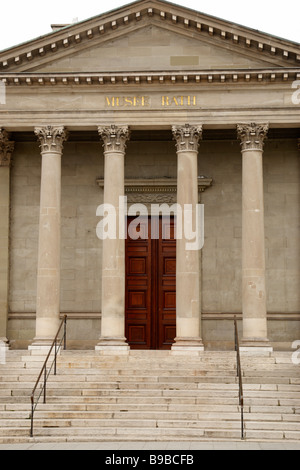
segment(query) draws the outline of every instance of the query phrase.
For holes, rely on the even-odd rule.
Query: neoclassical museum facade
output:
[[[300,340],[300,154],[300,45],[160,0],[141,0],[116,10],[79,23],[57,27],[48,35],[0,52],[1,101],[0,106],[0,339],[14,348],[48,346],[55,336],[62,314],[68,314],[68,343],[70,348],[125,352],[130,349],[171,349],[175,351],[196,351],[206,349],[233,349],[233,316],[238,317],[243,348],[290,349],[293,341]],[[178,214],[169,209],[176,204],[177,208],[193,208],[183,213],[183,225],[195,224],[197,203],[203,206],[204,245],[198,250],[187,250],[188,230],[176,237]],[[97,228],[105,215],[98,210],[103,203],[115,208],[116,237],[98,237]],[[130,232],[138,215],[139,238]],[[161,206],[161,211],[150,217],[152,204]],[[142,204],[149,216],[136,210]],[[121,225],[126,236],[120,236]]]

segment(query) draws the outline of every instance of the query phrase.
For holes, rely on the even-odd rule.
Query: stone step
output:
[[[190,420],[186,419],[160,419],[162,420],[141,418],[136,419],[124,418],[112,418],[92,419],[86,418],[82,419],[78,418],[67,419],[61,418],[56,418],[46,419],[34,418],[34,424],[35,428],[66,428],[70,427],[75,428],[97,428],[99,429],[115,427],[119,428],[124,427],[129,428],[133,427],[144,428],[175,428],[173,427],[184,429],[191,428],[208,429],[206,428],[215,429],[222,428],[223,423],[219,420],[201,421],[194,418]],[[28,428],[30,425],[30,420],[26,419],[9,419],[5,420],[0,420],[0,425],[1,429],[16,427],[21,428]],[[236,421],[226,421],[226,429],[240,429],[240,423],[237,419]],[[299,430],[291,428],[290,430]]]
[[[175,428],[104,428],[100,430],[91,428],[68,428],[35,428],[35,435],[34,442],[49,442],[70,441],[74,440],[78,442],[97,441],[142,441],[146,440],[157,441],[166,441],[170,440],[174,441],[215,439],[240,440],[240,430],[191,428],[187,429]],[[245,439],[258,440],[282,440],[282,439],[298,441],[300,437],[299,431],[255,430],[246,430],[245,435]],[[3,442],[33,442],[28,437],[28,429],[12,428],[5,428],[6,435]]]
[[[77,417],[70,419],[60,418],[42,419],[39,417],[34,420],[35,429],[48,428],[95,428],[99,429],[116,427],[120,428],[124,427],[129,428],[134,427],[145,428],[156,428],[205,429],[223,429],[225,425],[227,430],[237,429],[240,430],[241,424],[239,420],[229,420],[225,423],[220,420],[213,420],[207,421],[195,419],[175,419],[169,418],[163,419],[151,419],[146,417],[137,419],[130,418],[124,419],[117,418],[110,419],[105,417],[101,418],[86,418],[82,419]],[[300,432],[300,423],[247,421],[245,423],[245,430],[274,431],[287,431]],[[16,419],[14,420],[8,419],[6,420],[0,420],[0,425],[2,429],[15,427],[28,429],[29,425],[29,421],[24,419]]]
[[[252,405],[250,408],[251,413],[274,413],[278,414],[279,411],[282,414],[293,414],[300,415],[300,406],[296,409],[295,406],[285,406],[281,405],[280,407],[276,406],[257,406]]]
[[[263,376],[259,377],[244,377],[243,382],[244,386],[247,385],[300,385],[300,379],[296,378],[282,377],[270,377]],[[233,384],[238,383],[238,378],[234,375],[229,376],[225,375],[216,376],[208,374],[204,376],[199,376],[196,381],[200,383]],[[24,380],[19,377],[26,377],[27,374],[35,380],[32,380],[32,384],[34,384],[38,376],[40,371],[37,371],[37,374],[32,375],[32,371],[27,371],[23,374],[18,374],[19,382]],[[89,378],[90,374],[87,374],[87,381],[97,380],[97,376],[99,376],[95,370],[91,376],[95,378]],[[82,377],[83,371],[81,371],[77,374]],[[74,375],[72,380],[77,381],[76,375]],[[60,370],[59,372],[59,376],[63,376]],[[163,381],[163,378],[159,378],[159,381]],[[106,381],[110,381],[108,377]],[[68,381],[72,381],[69,378]],[[3,375],[3,371],[0,371],[1,372]],[[51,381],[53,376],[51,376]],[[117,378],[121,376],[116,376]],[[70,376],[68,373],[68,377]]]
[[[58,395],[50,391],[47,397],[47,403],[50,404],[66,403],[79,405],[124,404],[129,404],[141,405],[145,404],[162,405],[199,405],[221,409],[221,411],[223,406],[237,408],[238,402],[238,398],[218,398],[190,395],[186,395],[186,390],[182,395],[177,391],[157,391],[159,392],[152,391],[151,395],[146,391],[141,391],[138,396],[134,393],[126,391],[126,392],[120,390],[110,394],[91,394],[84,393],[81,395],[71,395],[67,393],[64,395]],[[294,400],[256,399],[250,400],[245,400],[245,407],[251,408],[252,412],[256,412],[271,413],[300,413],[300,406],[298,406],[299,400]],[[15,403],[17,398],[18,403],[30,404],[30,395],[14,395],[9,397],[4,397],[0,399],[0,403],[5,406],[6,404]]]
[[[299,368],[298,368],[294,370],[285,369],[275,370],[268,370],[266,371],[254,369],[244,369],[243,372],[243,377],[273,377],[293,377],[293,376],[297,377],[299,373]]]
[[[181,382],[170,385],[169,383],[148,383],[134,384],[134,387],[131,382],[127,382],[121,383],[117,382],[111,383],[86,382],[74,383],[64,382],[64,389],[58,389],[57,384],[50,381],[47,385],[47,390],[57,392],[59,396],[59,390],[62,390],[62,393],[67,393],[68,390],[76,390],[80,395],[83,390],[92,390],[102,391],[107,389],[112,391],[117,390],[140,390],[144,389],[151,390],[170,390],[174,389],[179,390],[193,390],[197,391],[197,396],[210,397],[238,397],[238,390],[237,386],[222,390],[218,390],[208,387],[203,389],[201,384],[185,384]],[[263,399],[290,400],[300,403],[300,390],[290,392],[278,390],[248,390],[244,389],[244,396],[245,400]],[[19,391],[26,394],[32,390],[32,383],[17,382],[4,384],[0,382],[0,390],[6,390],[8,395],[17,395]]]
[[[66,443],[79,442],[83,443],[96,442],[107,442],[111,443],[116,442],[145,442],[143,441],[158,442],[170,441],[177,442],[182,442],[186,441],[188,443],[192,441],[205,442],[213,443],[214,442],[218,443],[221,441],[240,441],[240,437],[227,435],[223,437],[218,435],[210,433],[209,437],[205,436],[200,437],[182,436],[180,434],[174,435],[170,437],[166,436],[153,436],[153,433],[148,435],[130,434],[113,434],[97,436],[89,436],[85,434],[76,436],[42,436],[31,438],[21,436],[1,438],[1,443],[6,444],[42,443]],[[254,441],[273,442],[283,440],[283,439],[291,443],[299,441],[300,439],[299,433],[289,432],[279,434],[283,437],[278,438],[278,433],[273,436],[270,432],[264,433],[260,433],[254,430],[254,437],[251,436],[251,431],[248,431],[249,436],[245,438]]]
[[[230,422],[240,424],[240,413],[200,413],[195,410],[194,412],[172,411],[165,412],[161,411],[111,411],[106,410],[100,411],[52,411],[41,411],[41,409],[35,411],[35,422],[39,426],[45,426],[40,422],[47,422],[46,427],[51,423],[54,427],[56,422],[63,423],[68,422],[72,426],[83,426],[79,421],[85,421],[84,426],[88,426],[87,422],[91,421],[91,426],[95,425],[96,421],[101,421],[106,420],[104,426],[113,426],[116,420],[146,421],[155,420],[157,423],[166,421],[175,423],[182,420],[182,427],[190,426],[192,422],[205,427],[215,427],[216,424],[222,427],[226,421],[226,425]],[[300,431],[300,416],[294,418],[282,419],[283,415],[275,415],[249,414],[245,413],[245,427],[248,429],[279,429],[295,431]],[[28,426],[28,419],[30,415],[28,411],[0,413],[0,426],[5,427]]]
[[[67,397],[72,398],[76,397],[81,398],[102,397],[134,397],[135,400],[143,397],[150,396],[153,398],[158,397],[168,397],[172,398],[176,397],[178,398],[182,397],[186,398],[193,397],[199,399],[204,399],[208,396],[201,394],[201,390],[179,389],[180,388],[174,389],[167,387],[158,389],[154,388],[135,388],[130,387],[122,389],[117,387],[113,388],[93,389],[85,389],[55,388],[47,387],[47,398],[55,397],[60,398]],[[0,402],[2,401],[1,394],[3,398],[14,397],[31,397],[31,389],[14,389],[7,393],[7,390],[0,390]],[[236,400],[237,393],[233,393],[230,397]],[[213,400],[222,400],[222,398],[216,398],[209,396]],[[272,398],[271,400],[278,404],[278,400]]]
[[[186,384],[178,383],[171,386],[168,384],[137,384],[127,383],[99,384],[95,383],[91,384],[84,383],[79,385],[77,384],[68,384],[64,383],[64,387],[57,388],[57,384],[47,383],[47,396],[51,397],[55,396],[60,397],[66,396],[73,397],[97,397],[110,396],[114,395],[121,396],[131,396],[135,395],[138,398],[147,394],[153,396],[167,396],[188,397],[192,396],[199,399],[216,400],[224,400],[236,399],[238,396],[238,389],[227,391],[204,390],[197,387],[197,384]],[[269,405],[297,405],[299,402],[299,393],[260,391],[244,391],[244,398],[249,404],[254,403],[258,404],[262,401]],[[18,397],[31,395],[32,387],[31,383],[26,389],[22,383],[20,383],[11,388],[0,389],[0,402],[2,397],[13,396]]]
[[[87,410],[98,410],[102,406],[106,407],[106,409],[110,409],[110,405],[117,405],[123,410],[127,409],[131,406],[141,407],[146,406],[155,406],[160,408],[167,405],[171,411],[172,407],[176,411],[180,405],[181,408],[186,405],[193,408],[197,407],[197,411],[202,412],[216,412],[221,413],[225,411],[224,404],[208,404],[202,400],[198,404],[198,399],[192,398],[175,398],[171,400],[167,398],[147,397],[141,398],[137,401],[135,397],[120,398],[116,397],[110,397],[106,399],[85,398],[84,400],[76,399],[68,397],[56,398],[58,397],[54,397],[47,399],[47,405],[66,405],[70,406],[74,404],[77,406],[87,406]],[[226,405],[226,412],[239,412],[239,406],[236,402],[232,405]],[[294,413],[292,407],[284,407],[280,409],[280,413]],[[18,403],[22,404],[28,406],[28,411],[30,411],[30,400],[26,399],[21,403],[18,399]],[[15,403],[15,401],[11,401],[4,404],[5,407]],[[249,412],[250,406],[245,406],[245,412]],[[39,408],[44,406],[41,402]],[[279,407],[277,407],[277,413],[279,413]]]
[[[140,402],[149,395],[147,391],[140,396],[136,396],[130,391],[116,390],[111,392],[109,391],[76,391],[72,391],[72,392],[60,390],[61,391],[53,391],[49,390],[47,394],[47,398],[48,402],[52,398],[59,401],[62,397],[70,400],[70,398],[84,399],[82,401],[90,400],[92,398],[96,398],[96,402],[98,397],[102,397],[104,402],[107,401],[106,397],[118,400],[118,398],[125,398],[128,402],[132,401],[136,403]],[[238,402],[237,397],[229,398],[198,397],[182,395],[178,392],[174,395],[167,391],[160,392],[152,391],[150,402],[158,398],[162,398],[162,400],[169,401],[168,398],[176,397],[177,401],[181,399],[186,400],[190,397],[199,404],[210,404],[227,406],[228,405],[234,405]],[[279,405],[278,400],[254,400],[253,405],[257,405],[267,404],[275,406]],[[13,393],[12,397],[18,398],[25,395],[21,392]],[[249,399],[247,405],[250,406],[253,402]],[[27,395],[29,401],[29,395]]]
[[[258,384],[256,383],[244,384],[244,391],[258,391],[291,392],[300,393],[300,385],[282,384]],[[202,379],[197,378],[187,377],[185,381],[198,383],[198,388],[205,390],[236,390],[236,385],[237,379],[234,383],[210,382],[203,382]],[[0,376],[0,388],[13,387],[15,383],[24,383],[24,387],[28,386],[32,387],[36,380],[36,376],[23,375],[15,377],[8,376]],[[180,382],[184,382],[186,377],[167,377],[166,379],[163,377],[157,377],[155,378],[144,376],[135,377],[125,376],[121,378],[125,382],[138,382],[140,381],[153,383],[154,380],[164,383]],[[85,382],[102,382],[119,382],[121,377],[116,375],[103,376],[93,375],[76,375],[76,383],[81,384]],[[56,376],[51,376],[49,383],[65,383],[74,382],[74,377],[71,375],[58,375]]]
[[[125,403],[115,404],[76,404],[54,403],[48,404],[39,404],[36,413],[72,413],[83,412],[87,414],[107,412],[115,413],[153,413],[157,414],[162,413],[198,413],[199,419],[208,416],[214,419],[221,415],[223,419],[230,419],[234,416],[239,416],[239,406],[234,406],[226,407],[226,411],[222,411],[221,405],[216,407],[210,406],[206,407],[202,405],[176,405],[160,404],[156,405],[151,403],[145,404],[137,404],[137,405]],[[272,421],[277,420],[288,421],[288,420],[297,422],[300,421],[300,413],[296,414],[290,408],[288,414],[286,409],[277,408],[273,408],[273,413],[263,413],[260,407],[259,413],[255,413],[254,408],[245,406],[245,413],[248,420],[259,419],[259,417],[264,420]],[[13,417],[18,416],[18,413],[26,413],[27,416],[30,412],[30,406],[27,404],[9,404],[2,405],[5,409],[1,409],[0,414],[4,417],[9,415],[10,412]],[[268,406],[264,408],[268,411]]]
[[[61,388],[60,385],[63,385],[63,389],[70,390],[74,389],[83,390],[88,389],[92,390],[95,389],[100,390],[108,389],[112,390],[117,389],[129,389],[134,390],[153,389],[157,390],[161,389],[196,390],[201,390],[198,380],[194,381],[184,381],[184,378],[178,378],[178,380],[163,380],[162,378],[158,378],[155,380],[149,380],[129,381],[117,379],[113,381],[101,380],[86,381],[84,382],[57,380],[57,377],[51,377],[47,383],[47,390]],[[17,381],[19,382],[12,382],[0,383],[0,390],[4,390],[15,389],[32,390],[34,382]],[[237,385],[228,391],[224,390],[224,395],[232,393],[238,388]],[[212,391],[217,395],[221,391]]]
[[[181,376],[179,375],[196,376],[206,375],[221,376],[226,375],[231,376],[237,374],[236,367],[219,368],[212,365],[205,367],[189,367],[188,369],[185,367],[175,367],[171,365],[165,368],[154,368],[150,365],[146,367],[139,367],[135,365],[131,368],[122,368],[113,366],[109,367],[104,367],[100,364],[99,367],[87,367],[83,364],[63,367],[58,364],[57,369],[59,374],[88,375],[96,374],[105,376],[110,374],[117,375],[131,375],[164,376]],[[33,364],[25,364],[25,367],[15,364],[14,368],[7,365],[0,367],[1,372],[10,375],[21,375],[30,372],[32,376],[41,371],[43,364],[31,363]]]
[[[135,413],[139,415],[143,412],[143,414],[151,413],[157,415],[161,413],[198,413],[198,419],[218,419],[220,415],[223,420],[240,418],[239,407],[230,407],[232,411],[222,411],[222,407],[208,407],[208,409],[202,405],[188,405],[182,404],[178,405],[170,404],[160,404],[156,405],[151,403],[145,404],[130,404],[126,403],[122,404],[75,404],[58,403],[44,404],[40,403],[35,413],[45,416],[48,413],[57,413],[62,415],[64,413],[84,413],[88,415],[106,412],[117,413]],[[277,408],[277,413],[249,413],[249,407],[245,407],[245,419],[249,420],[282,421],[300,422],[300,414],[280,414],[280,408]],[[29,404],[9,404],[0,406],[0,413],[3,420],[6,416],[17,417],[22,414],[22,418],[26,418],[30,413],[30,408]]]
[[[142,410],[138,411],[130,411],[126,410],[110,411],[104,409],[103,411],[64,411],[60,410],[56,411],[42,411],[43,407],[41,407],[34,412],[35,419],[63,419],[67,420],[74,419],[81,419],[85,420],[92,419],[105,419],[109,420],[116,419],[128,419],[132,420],[143,419],[147,420],[151,419],[158,420],[203,420],[207,419],[207,413],[204,417],[204,413],[198,413],[197,410],[188,412],[178,411],[146,411]],[[15,420],[26,420],[29,416],[28,410],[20,412],[0,412],[0,418],[1,422]],[[226,413],[226,420],[240,421],[240,413]],[[215,420],[225,419],[225,414],[215,414]],[[209,415],[209,419],[212,419],[212,415]]]
[[[246,421],[245,423],[245,427],[246,431],[249,430],[258,430],[262,431],[267,430],[273,430],[292,431],[299,432],[300,434],[300,423],[284,422],[273,422],[251,421]]]
[[[190,439],[213,438],[236,439],[240,439],[240,430],[230,430],[202,429],[160,428],[152,427],[148,428],[124,427],[120,428],[116,427],[98,428],[90,428],[86,427],[82,428],[63,427],[59,428],[35,428],[34,429],[35,441],[46,436],[48,443],[51,438],[55,440],[63,437],[65,441],[71,438],[79,442],[90,440],[97,441],[111,440],[115,437],[115,440],[126,441],[157,440],[162,441]],[[23,428],[5,428],[5,438],[14,437],[19,437],[28,438],[29,429]],[[0,438],[3,434],[2,429],[0,429]]]

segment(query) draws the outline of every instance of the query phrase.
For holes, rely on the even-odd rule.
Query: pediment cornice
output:
[[[82,22],[69,26],[40,38],[0,53],[0,73],[9,72],[27,72],[43,64],[79,50],[86,47],[90,47],[92,43],[104,42],[139,28],[152,22],[165,28],[171,28],[181,34],[233,49],[244,54],[258,57],[277,67],[294,67],[300,64],[300,45],[289,41],[285,40],[200,13],[160,0],[151,0],[147,1],[139,1],[116,10]]]

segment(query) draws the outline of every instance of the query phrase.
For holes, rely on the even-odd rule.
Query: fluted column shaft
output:
[[[172,348],[175,351],[193,350],[196,351],[203,350],[203,346],[201,335],[200,297],[199,286],[199,251],[187,249],[190,241],[186,236],[185,225],[192,220],[193,230],[196,228],[196,209],[198,202],[198,152],[199,142],[202,137],[202,126],[193,126],[187,125],[180,127],[173,126],[173,136],[176,141],[178,162],[177,191],[177,203],[180,207],[183,215],[182,222],[182,236],[177,236],[176,247],[176,334],[175,343]]]
[[[10,136],[4,129],[0,128],[0,218],[1,222],[0,231],[0,341],[5,344],[8,344],[7,334],[8,312],[8,294],[9,272],[9,232],[10,226],[9,222],[10,202],[10,177],[11,159],[14,148],[14,142],[10,142]]]
[[[35,128],[35,133],[40,143],[42,160],[39,233],[38,260],[37,287],[36,324],[36,336],[31,347],[48,347],[52,342],[57,332],[59,326],[60,312],[60,270],[61,228],[61,161],[64,141],[67,139],[67,133],[64,127],[60,127],[46,126],[47,127]]]
[[[267,336],[266,282],[265,277],[265,241],[264,218],[263,160],[263,149],[268,130],[268,124],[238,124],[238,136],[241,141],[243,163],[242,204],[242,224],[243,228],[242,243],[242,279],[243,287],[242,291],[243,309],[243,336],[242,345],[244,349],[257,347],[261,348],[272,349],[269,344]]]
[[[105,160],[104,187],[104,204],[111,204],[115,210],[116,218],[116,238],[104,238],[103,243],[102,274],[102,309],[101,332],[100,340],[95,350],[106,351],[113,350],[127,352],[129,349],[125,336],[125,242],[124,237],[120,237],[119,224],[119,198],[123,196],[125,192],[124,171],[126,144],[129,138],[129,130],[128,126],[124,126],[118,127],[113,125],[106,127],[99,127],[98,131],[103,143]]]

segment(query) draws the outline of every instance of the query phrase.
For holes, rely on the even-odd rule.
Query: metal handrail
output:
[[[234,319],[235,339],[235,350],[237,353],[237,376],[239,379],[239,401],[241,413],[241,438],[243,441],[244,437],[244,399],[243,388],[242,373],[240,355],[240,349],[239,336],[237,322],[237,318],[235,315]]]
[[[34,413],[36,409],[41,396],[43,395],[43,403],[46,404],[47,381],[54,365],[54,375],[58,374],[57,373],[57,354],[63,343],[63,349],[66,350],[67,315],[64,315],[63,319],[60,325],[57,333],[54,339],[41,371],[36,382],[31,394],[31,413],[30,418],[31,420],[30,437],[33,437],[34,417]],[[40,382],[43,376],[43,386],[41,387],[40,394],[35,401],[35,393]],[[48,361],[51,355],[54,347],[54,359],[48,369],[47,368]],[[61,331],[62,327],[64,327],[64,333],[58,345],[58,338]]]

